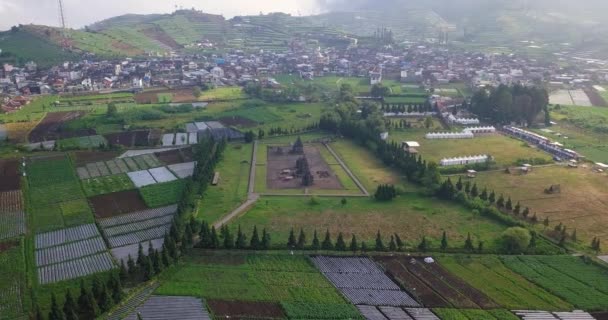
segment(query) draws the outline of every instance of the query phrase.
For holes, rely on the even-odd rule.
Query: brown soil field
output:
[[[29,141],[33,143],[45,141],[84,136],[95,135],[96,131],[94,129],[90,129],[74,131],[62,131],[62,124],[69,121],[82,117],[86,113],[83,111],[71,111],[67,112],[58,112],[48,113],[45,117],[29,134]]]
[[[145,104],[158,103],[158,94],[169,94],[167,93],[173,94],[172,103],[186,103],[199,101],[193,96],[192,88],[182,88],[184,89],[163,90],[147,91],[136,94],[135,97],[136,102],[140,104]]]
[[[107,152],[89,151],[75,151],[73,154],[73,158],[76,166],[81,166],[89,163],[101,161],[106,161],[111,160],[117,157],[122,153],[118,152],[112,151]]]
[[[295,173],[296,161],[303,155],[289,154],[290,146],[267,146],[267,173],[266,180],[268,189],[278,190],[285,189],[297,189],[304,188],[301,183],[301,178],[295,177],[291,180],[284,179],[285,175],[282,174],[283,170],[290,170]],[[310,169],[314,177],[314,184],[308,189],[344,190],[344,188],[336,175],[325,161],[316,146],[306,145],[304,148],[304,153],[309,163]],[[276,148],[282,148],[283,153],[278,153]]]
[[[427,284],[431,288],[452,304],[454,307],[461,308],[496,308],[499,306],[483,294],[463,281],[453,275],[439,266],[435,263],[431,264],[426,264],[422,259],[418,258],[415,263],[411,263],[411,257],[402,257],[400,261],[402,265],[406,267],[408,271]]]
[[[150,130],[141,130],[137,131],[133,131],[114,133],[104,135],[108,142],[114,145],[119,145],[127,147],[140,146],[148,146],[149,142]]]
[[[395,257],[375,257],[374,259],[381,264],[390,275],[398,282],[414,297],[426,307],[450,307],[451,305],[441,297],[441,296],[410,272],[401,264],[407,262]]]
[[[16,158],[11,160],[0,160],[0,191],[4,191],[19,190],[21,185],[21,179],[19,171],[20,163]]]
[[[8,123],[4,124],[8,132],[9,142],[14,143],[26,143],[28,139],[29,133],[37,126],[37,122],[16,122],[14,123]]]
[[[604,312],[600,313],[592,313],[591,315],[597,320],[608,320],[608,312]]]
[[[101,218],[106,218],[129,213],[148,209],[142,198],[137,190],[126,191],[118,192],[92,197],[88,199],[92,207],[96,217]]]
[[[160,152],[154,154],[157,158],[165,164],[168,165],[193,161],[194,157],[193,153],[192,148],[183,148],[179,149],[176,149],[168,151]]]
[[[181,47],[177,42],[158,27],[152,27],[142,30],[145,35],[162,43],[163,44],[175,49],[181,48]]]
[[[585,94],[586,93],[590,100],[593,106],[605,107],[608,106],[606,102],[599,94],[595,89],[588,87],[587,86],[584,90]]]
[[[608,174],[594,172],[589,164],[585,169],[582,164],[580,168],[570,168],[562,166],[555,166],[536,168],[526,175],[508,174],[497,172],[480,173],[475,180],[480,189],[485,187],[496,192],[497,196],[504,194],[505,198],[511,197],[513,204],[520,202],[523,208],[529,207],[531,214],[536,213],[539,221],[549,218],[550,225],[545,229],[552,230],[555,225],[562,223],[569,232],[576,228],[578,241],[585,245],[589,244],[594,237],[599,237],[602,243],[608,242],[608,190]],[[554,194],[547,194],[543,191],[552,185],[560,185],[562,192]],[[538,224],[538,230],[542,232],[545,228],[542,224]],[[608,247],[602,246],[603,252],[608,252]]]
[[[0,192],[0,213],[4,212],[7,213],[12,213],[19,212],[23,211],[23,199],[22,194],[20,190],[13,190],[15,191]]]
[[[231,301],[215,300],[208,300],[207,302],[211,311],[215,318],[234,319],[284,319],[285,316],[280,305],[274,303],[262,302]]]
[[[20,242],[16,241],[10,241],[8,242],[0,242],[0,253],[11,249],[18,246]]]
[[[253,127],[257,125],[258,123],[250,119],[238,116],[233,116],[229,117],[224,117],[219,119],[219,123],[220,122],[226,126],[230,127],[231,126],[248,128],[246,127]]]

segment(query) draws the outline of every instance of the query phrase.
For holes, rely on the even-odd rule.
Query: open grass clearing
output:
[[[310,245],[314,229],[318,231],[320,237],[324,236],[325,229],[329,229],[334,241],[340,231],[348,241],[353,233],[371,246],[378,230],[383,234],[385,243],[388,243],[390,234],[398,233],[407,243],[409,247],[415,247],[424,235],[431,242],[431,246],[437,248],[443,231],[447,232],[454,246],[463,244],[469,231],[475,243],[482,240],[487,251],[496,247],[494,240],[507,228],[500,224],[481,217],[476,217],[469,211],[459,206],[432,198],[421,197],[415,194],[408,194],[400,197],[391,202],[380,202],[367,198],[349,198],[346,205],[342,206],[340,198],[324,198],[320,197],[315,200],[318,204],[311,204],[310,197],[263,197],[245,214],[231,223],[234,231],[238,225],[249,232],[256,224],[259,228],[265,228],[271,233],[273,244],[284,245],[292,227],[298,230],[303,227]]]
[[[578,240],[587,246],[594,237],[598,237],[604,242],[608,242],[608,234],[605,230],[608,226],[608,217],[605,213],[608,208],[608,191],[605,187],[608,181],[608,175],[597,173],[588,168],[580,168],[574,169],[561,166],[549,166],[551,167],[534,168],[531,173],[525,175],[511,174],[506,174],[502,172],[491,172],[479,173],[475,181],[480,189],[485,187],[496,192],[497,196],[501,194],[512,198],[513,203],[521,202],[522,207],[530,207],[531,214],[537,213],[540,222],[549,217],[550,224],[547,229],[552,230],[554,226],[561,223],[567,227],[570,233],[576,228]],[[555,194],[547,194],[543,191],[553,185],[561,185],[561,193]],[[543,230],[545,226],[539,225],[539,231]],[[604,253],[608,249],[604,247]]]

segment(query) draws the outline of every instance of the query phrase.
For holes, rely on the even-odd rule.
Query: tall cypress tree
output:
[[[91,291],[96,301],[99,301],[102,292],[101,283],[98,277],[96,275],[92,281]]]
[[[246,249],[246,238],[242,231],[240,224],[238,227],[236,242],[235,245],[237,249]]]
[[[337,239],[335,249],[339,251],[346,251],[346,244],[344,240],[344,238],[342,232],[340,232]]]
[[[164,266],[164,267],[168,267],[171,265],[171,261],[168,255],[166,246],[163,244],[162,250],[161,253],[161,260]]]
[[[261,248],[261,244],[258,233],[257,228],[257,226],[254,226],[254,227],[251,240],[250,243],[250,249],[254,250],[258,250]]]
[[[393,235],[391,235],[391,239],[389,243],[389,249],[392,253],[393,252],[397,250],[397,246]]]
[[[64,314],[58,304],[54,293],[52,293],[51,296],[51,309],[49,313],[48,319],[51,320],[65,320],[65,318]]]
[[[488,201],[492,204],[494,204],[496,201],[496,196],[494,191],[492,191],[489,196],[488,199]]]
[[[467,239],[465,241],[464,249],[470,252],[474,250],[474,248],[470,233],[468,233]]]
[[[384,251],[385,249],[385,247],[382,240],[381,235],[379,230],[378,230],[375,243],[375,250],[378,251]]]
[[[120,263],[119,276],[122,282],[125,282],[128,278],[128,271],[125,264],[124,260],[121,259]]]
[[[296,246],[297,249],[301,250],[305,248],[306,244],[306,237],[302,227],[301,229],[298,238]]]
[[[119,277],[117,277],[114,273],[109,276],[109,277],[107,286],[110,292],[112,299],[115,303],[117,303],[122,300],[123,295],[122,290],[122,284]],[[155,254],[157,254],[158,250],[155,250]]]
[[[446,231],[443,231],[441,243],[441,250],[444,251],[448,248],[448,244],[447,235]]]
[[[86,288],[83,280],[81,280],[80,291],[80,295],[78,301],[78,312],[81,319],[93,319],[99,315],[99,308],[96,300],[92,292]]]
[[[219,240],[217,232],[214,225],[213,227],[212,225],[210,235],[211,237],[209,249],[218,249],[219,247]]]
[[[353,233],[351,240],[350,247],[350,252],[351,250],[354,254],[358,249],[358,245],[357,240],[355,235]]]
[[[319,250],[321,246],[320,247],[320,242],[318,238],[317,230],[314,230],[314,232],[312,244],[311,249],[314,250]]]
[[[71,294],[70,288],[66,290],[65,300],[63,308],[63,312],[66,320],[78,320],[78,315],[77,311],[78,307]]]
[[[297,244],[297,243],[294,230],[295,229],[291,228],[287,244],[288,249],[289,248],[295,248]]]
[[[102,312],[106,312],[110,310],[111,309],[113,305],[113,301],[105,285],[103,284],[102,283],[101,289],[101,293],[100,298],[98,301],[99,306]]]
[[[271,244],[271,240],[270,235],[266,230],[264,227],[263,231],[262,242],[262,248],[263,250],[267,250],[270,249]]]
[[[233,249],[235,245],[234,239],[228,227],[226,225],[224,233],[224,241],[223,245],[225,249]]]
[[[330,235],[328,228],[326,232],[325,238],[321,246],[322,249],[325,250],[333,250],[333,246]]]
[[[429,246],[425,236],[424,235],[421,241],[418,246],[418,250],[424,252],[426,252],[429,248]]]
[[[402,251],[403,248],[405,244],[404,244],[399,235],[395,233],[395,239],[398,251]]]

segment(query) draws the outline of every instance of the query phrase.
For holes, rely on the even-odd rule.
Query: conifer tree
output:
[[[258,250],[261,249],[261,243],[257,229],[257,225],[256,227],[255,225],[252,233],[252,237],[250,243],[250,249],[254,250]]]
[[[362,252],[366,252],[368,251],[368,247],[365,241],[362,241],[361,244],[361,250]]]
[[[142,267],[143,269],[144,260],[145,256],[143,248],[141,241],[138,246],[138,254],[136,262],[137,262],[137,267],[141,269]],[[98,298],[99,290],[97,293],[95,289],[93,289],[93,292],[96,297],[97,298]]]
[[[455,186],[458,191],[462,191],[463,187],[462,177],[459,177],[459,179]]]
[[[505,208],[510,211],[514,209],[513,208],[512,202],[510,197],[509,197],[505,205]]]
[[[521,212],[521,206],[520,202],[517,202],[517,203],[513,209],[513,213],[516,215],[519,215]]]
[[[375,246],[375,250],[378,251],[384,251],[385,249],[385,247],[382,240],[381,235],[379,230],[378,230],[376,238]]]
[[[78,301],[78,312],[81,319],[93,319],[99,315],[99,308],[96,300],[92,292],[86,288],[83,280],[81,280],[80,289],[80,295]]]
[[[100,298],[98,302],[100,308],[102,312],[106,312],[110,310],[111,309],[113,305],[113,301],[105,285],[103,284],[102,283],[101,289],[101,293]]]
[[[36,305],[34,309],[35,309],[34,318],[36,320],[44,320],[44,317],[41,310],[40,310],[39,306]]]
[[[333,250],[333,246],[330,235],[328,228],[326,232],[325,238],[321,246],[322,249],[325,250]]]
[[[165,245],[163,244],[162,250],[161,253],[161,260],[165,268],[170,266],[171,264],[171,262],[167,252],[168,251]]]
[[[528,249],[533,250],[536,248],[536,241],[537,235],[535,231],[531,231],[531,236],[530,241],[528,247]]]
[[[492,204],[494,204],[496,201],[496,196],[494,191],[492,191],[489,196],[488,199],[488,201]]]
[[[572,241],[575,242],[577,241],[577,231],[578,230],[574,229],[571,236]]]
[[[78,307],[71,294],[70,288],[66,290],[65,300],[63,308],[63,312],[66,320],[78,320],[78,316],[77,311]]]
[[[205,248],[209,248],[211,244],[211,236],[209,226],[206,221],[203,221],[203,222],[200,229],[199,235],[200,247]],[[166,239],[164,243],[167,243]]]
[[[266,231],[265,227],[263,230],[262,241],[262,248],[263,250],[267,250],[270,249],[271,241],[270,234]]]
[[[152,267],[154,272],[154,274],[160,274],[163,268],[163,264],[161,260],[161,257],[158,250],[156,249],[155,249],[151,256]]]
[[[127,280],[129,275],[124,260],[121,259],[120,263],[119,276],[121,281],[124,282]]]
[[[469,181],[468,180],[465,184],[465,193],[470,194],[471,192],[471,185]]]
[[[484,245],[483,241],[479,241],[477,251],[478,253],[482,253],[483,251],[483,245]]]
[[[501,194],[498,199],[496,203],[497,207],[502,209],[503,207],[504,209],[505,203],[504,196]]]
[[[352,251],[354,254],[358,249],[358,245],[357,240],[355,235],[353,233],[351,240],[350,247],[349,245],[350,251]]]
[[[238,228],[236,241],[235,246],[238,249],[246,249],[247,245],[246,244],[246,238],[242,231],[241,227],[239,224]]]
[[[424,235],[421,241],[418,246],[418,250],[424,252],[426,252],[429,248],[429,246],[425,236]]]
[[[288,249],[289,248],[295,248],[297,244],[297,243],[295,235],[294,230],[295,229],[291,228],[287,244]]]
[[[479,195],[478,188],[476,183],[474,183],[471,189],[470,193],[471,197],[475,198]]]
[[[51,309],[49,313],[48,318],[50,320],[65,320],[65,316],[63,312],[59,306],[57,302],[56,297],[54,293],[52,293],[51,296]]]
[[[528,207],[526,207],[522,212],[523,217],[526,218],[530,215],[529,214],[530,211]]]
[[[100,281],[98,277],[96,276],[92,279],[91,291],[96,301],[99,301],[102,291],[102,286]]]
[[[404,247],[404,244],[399,235],[395,233],[395,239],[398,251],[402,251]]]
[[[190,225],[191,224],[187,224],[185,230],[183,238],[183,242],[186,242],[182,245],[186,248],[191,248],[193,243],[193,231]]]
[[[228,227],[226,225],[224,233],[224,241],[223,245],[225,249],[233,249],[235,245],[234,239]]]
[[[486,201],[488,200],[488,195],[487,188],[484,188],[481,193],[479,197],[480,197],[481,200]]]
[[[389,243],[389,251],[393,252],[397,250],[397,246],[393,235],[391,235],[391,239]]]
[[[314,232],[312,244],[311,249],[314,250],[319,250],[321,246],[318,238],[317,230],[314,231]]]
[[[441,242],[441,250],[444,251],[448,248],[447,234],[446,231],[443,231]]]
[[[219,240],[217,232],[214,225],[211,227],[210,238],[210,244],[209,248],[212,249],[218,249],[219,247]]]
[[[117,303],[122,300],[123,295],[122,288],[122,284],[119,277],[118,278],[115,274],[111,274],[108,281],[108,288],[110,292],[112,299],[115,303]],[[158,250],[155,250],[156,255],[157,254]]]
[[[298,238],[296,246],[297,249],[302,250],[305,248],[306,242],[306,237],[302,228],[301,229]]]
[[[549,223],[549,218],[547,217],[543,220],[543,224],[546,230],[547,226],[548,228],[550,221]]]
[[[346,244],[344,240],[342,232],[340,232],[337,239],[335,249],[339,251],[346,251]]]

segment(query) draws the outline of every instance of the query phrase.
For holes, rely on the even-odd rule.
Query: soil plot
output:
[[[79,118],[85,115],[85,111],[72,111],[68,112],[58,112],[48,113],[45,117],[31,132],[29,136],[29,142],[35,143],[45,141],[56,140],[64,138],[69,138],[94,135],[97,133],[94,129],[90,129],[74,131],[66,131],[62,130],[62,125],[66,122]]]
[[[207,302],[214,317],[218,318],[243,319],[281,319],[286,318],[279,304],[264,302],[227,301],[219,300],[208,300]]]
[[[0,160],[0,192],[16,190],[20,190],[20,179],[21,181],[19,170],[20,162],[16,160]]]
[[[148,209],[142,198],[137,190],[132,190],[126,191],[112,193],[89,198],[89,203],[90,201],[96,217],[101,218],[105,218],[127,213]]]
[[[321,146],[308,145],[304,146],[302,152],[292,152],[293,147],[282,145],[284,146],[267,146],[267,171],[266,175],[267,185],[269,189],[279,190],[284,189],[298,189],[303,188],[333,190],[343,190],[344,188],[336,175],[323,158],[319,149]],[[308,163],[308,166],[313,177],[312,185],[306,187],[303,182],[303,177],[304,173],[299,171],[297,167],[297,160],[305,157]]]

